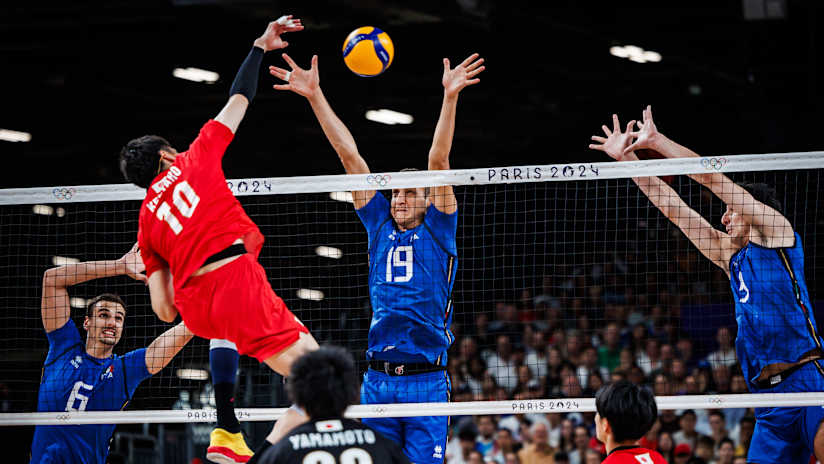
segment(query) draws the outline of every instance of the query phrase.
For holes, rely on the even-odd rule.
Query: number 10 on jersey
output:
[[[183,179],[174,189],[172,193],[172,201],[179,214],[187,218],[191,217],[200,200],[199,196],[195,192],[187,181]],[[156,213],[157,218],[167,223],[173,231],[175,235],[179,235],[183,228],[177,217],[172,211],[170,205],[164,201],[158,207]]]

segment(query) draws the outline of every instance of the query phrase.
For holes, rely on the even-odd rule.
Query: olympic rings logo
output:
[[[383,175],[379,174],[375,175],[369,174],[366,179],[367,183],[377,185],[382,187],[387,185],[391,180],[391,175]]]
[[[373,412],[379,414],[383,414],[387,411],[385,407],[381,406],[376,406],[372,408]]]
[[[724,399],[719,397],[710,397],[707,401],[711,404],[721,405],[719,404],[724,404]]]
[[[61,200],[70,200],[76,192],[74,188],[69,188],[61,187],[63,188],[58,187],[53,189],[53,195],[56,199]]]
[[[61,421],[65,421],[69,419],[70,419],[71,415],[69,414],[59,414],[56,416],[56,420]]]
[[[719,158],[713,158],[705,158],[701,159],[701,164],[705,169],[709,170],[713,169],[720,170],[728,163],[727,159],[723,157]]]

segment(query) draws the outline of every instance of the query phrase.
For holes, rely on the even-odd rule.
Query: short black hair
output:
[[[693,409],[685,409],[679,417],[680,418],[682,418],[688,415],[692,415],[694,417],[698,417]]]
[[[86,309],[87,309],[86,314],[87,317],[94,317],[94,308],[96,304],[102,301],[107,301],[119,304],[126,311],[126,306],[124,302],[118,295],[110,293],[104,293],[95,297],[88,302]]]
[[[775,189],[767,184],[765,183],[757,183],[739,182],[737,184],[746,190],[756,200],[770,207],[783,216],[783,208],[782,204],[779,200]]]
[[[312,419],[322,419],[340,417],[348,406],[357,402],[359,394],[359,384],[352,356],[344,348],[333,346],[323,346],[317,350],[304,354],[293,363],[290,376],[287,383],[287,390],[292,401],[305,410]]]
[[[638,440],[648,432],[658,418],[658,411],[655,399],[652,393],[625,380],[623,380],[603,386],[596,394],[596,407],[598,414],[609,422],[615,441],[619,443]]]
[[[160,136],[152,135],[147,135],[129,141],[121,150],[119,157],[120,169],[126,180],[142,188],[147,188],[151,182],[157,175],[160,155],[159,150],[169,150],[172,148],[168,141]]]
[[[714,416],[718,416],[723,420],[725,420],[726,419],[724,413],[719,410],[715,409],[714,410],[710,410],[708,413],[708,417]]]
[[[723,437],[719,442],[718,446],[719,448],[724,445],[722,444],[729,443],[735,450],[735,444],[733,440],[728,437]]]
[[[739,422],[739,424],[746,422],[755,425],[756,421],[756,420],[754,416],[747,415],[742,417]]]

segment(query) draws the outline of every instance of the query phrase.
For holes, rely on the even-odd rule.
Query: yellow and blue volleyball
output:
[[[377,76],[383,72],[391,65],[394,55],[394,46],[387,33],[378,28],[370,26],[358,27],[348,35],[343,45],[343,56],[346,66],[357,75],[367,77]]]

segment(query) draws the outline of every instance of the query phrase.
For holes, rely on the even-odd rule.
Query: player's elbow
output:
[[[177,312],[173,305],[165,303],[153,303],[152,306],[153,310],[161,321],[169,323],[173,322],[177,316]]]
[[[429,158],[428,167],[429,170],[446,170],[450,169],[448,158],[448,151],[438,150],[431,150],[429,154]]]

